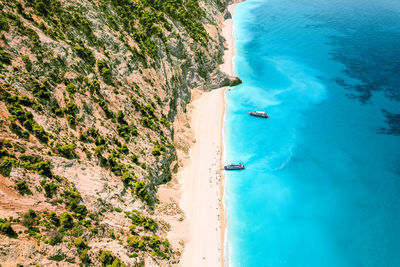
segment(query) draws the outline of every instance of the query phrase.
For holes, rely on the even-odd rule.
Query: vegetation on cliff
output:
[[[142,265],[147,257],[160,265],[178,263],[177,255],[165,236],[165,230],[152,215],[155,207],[159,202],[156,195],[158,185],[170,181],[172,168],[176,168],[176,154],[174,145],[172,123],[178,109],[183,109],[190,98],[190,88],[207,85],[212,71],[216,70],[221,60],[223,39],[210,37],[205,25],[214,23],[215,15],[225,8],[224,1],[216,0],[204,2],[197,0],[107,0],[103,1],[23,0],[4,0],[0,4],[0,166],[1,186],[8,189],[0,200],[0,234],[16,241],[0,254],[0,263],[10,261],[20,242],[35,242],[38,247],[33,249],[29,257],[22,259],[27,264],[41,264],[43,259],[70,264],[116,266]],[[4,204],[11,195],[15,201],[8,206]],[[214,12],[206,12],[205,6]],[[201,57],[202,65],[196,65]]]

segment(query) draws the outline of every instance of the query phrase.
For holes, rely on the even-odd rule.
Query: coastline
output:
[[[178,171],[170,183],[159,188],[158,195],[161,201],[176,207],[172,217],[164,216],[161,207],[155,212],[167,221],[171,227],[168,233],[168,238],[173,246],[181,255],[179,266],[225,266],[224,257],[226,222],[226,212],[224,208],[224,177],[222,172],[223,166],[223,130],[225,111],[225,87],[206,92],[196,89],[192,91],[192,101],[187,106],[187,112],[179,112],[174,124],[175,132],[175,143],[178,154]],[[222,35],[225,39],[224,63],[220,65],[220,70],[233,76],[233,21],[231,17],[221,23]],[[237,3],[227,6],[231,15]]]
[[[222,201],[220,203],[220,213],[221,249],[221,267],[229,266],[227,258],[228,252],[225,246],[225,241],[227,240],[225,237],[227,229],[227,212],[225,208],[225,200],[224,196],[225,190],[225,177],[223,173],[223,158],[224,152],[223,133],[223,129],[225,117],[226,109],[226,102],[225,95],[226,87],[223,90],[223,111],[221,123],[221,136],[220,171],[220,197]],[[232,76],[234,75],[233,67],[234,51],[233,23],[234,10],[237,4],[238,3],[233,3],[228,6],[228,10],[231,14],[231,18],[224,21],[222,32],[222,36],[226,39],[227,45],[227,49],[224,54],[224,63],[220,66],[221,70]]]

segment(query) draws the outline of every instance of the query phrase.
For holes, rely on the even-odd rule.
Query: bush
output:
[[[50,232],[50,235],[48,241],[50,245],[54,246],[62,242],[63,235],[59,232],[57,231],[54,231]]]
[[[135,249],[140,249],[144,248],[145,244],[143,240],[140,239],[140,236],[136,235],[128,237],[127,242],[129,246]]]
[[[65,212],[60,215],[60,223],[62,227],[63,225],[63,227],[68,229],[73,227],[73,217],[67,212]]]
[[[122,137],[128,142],[131,136],[137,136],[138,134],[138,132],[136,126],[133,124],[130,125],[132,126],[128,126],[127,124],[123,124],[117,127],[118,134]]]
[[[24,181],[19,181],[15,183],[16,187],[16,188],[19,192],[22,195],[28,194],[27,195],[33,194],[32,193],[30,189],[29,190],[28,184]]]
[[[132,154],[131,157],[131,161],[137,165],[139,164],[139,160],[137,155],[136,154]]]
[[[121,208],[115,208],[115,211],[119,213],[123,211],[122,210]]]
[[[46,183],[46,181],[44,178],[40,183],[45,191],[45,193],[47,198],[51,198],[55,195],[57,194],[57,190],[59,186],[57,184],[50,182],[51,183]]]
[[[34,210],[30,209],[24,216],[23,225],[28,228],[28,232],[30,235],[34,235],[37,232],[39,232],[39,230],[36,226],[38,225],[40,218],[36,213]]]
[[[3,31],[8,31],[9,29],[9,27],[7,19],[5,17],[1,16],[0,19],[0,31],[5,30]]]
[[[39,98],[48,100],[50,97],[50,95],[47,88],[48,84],[40,84],[39,82],[35,81],[32,82],[32,87],[31,89],[34,95],[34,96],[39,97]]]
[[[73,49],[78,55],[79,57],[83,59],[92,66],[94,66],[95,62],[95,58],[92,51],[89,49],[83,46],[83,43],[82,46],[78,45],[74,46]]]
[[[80,250],[80,254],[79,257],[83,264],[91,266],[89,264],[91,263],[90,258],[88,253],[88,249],[86,248],[87,249]]]
[[[140,181],[135,184],[134,191],[137,197],[148,204],[150,204],[152,203],[152,199],[150,195],[148,185],[147,186],[145,182]]]
[[[162,154],[160,153],[165,151],[165,147],[161,145],[157,144],[156,144],[152,151],[152,155],[157,157],[158,156]]]
[[[76,156],[75,152],[76,146],[74,143],[62,145],[61,146],[58,142],[56,145],[56,149],[59,154],[64,157],[70,159],[75,158]]]
[[[105,113],[107,118],[115,118],[115,113],[111,110],[109,109],[107,104],[103,98],[99,98],[98,101],[98,103]]]
[[[120,261],[121,260],[117,257],[113,256],[111,251],[107,251],[101,250],[99,252],[99,260],[102,264],[103,266],[112,267],[126,267],[126,265]]]
[[[85,133],[81,133],[79,136],[79,141],[84,142],[88,142],[88,139],[86,134]]]
[[[99,261],[105,266],[113,264],[114,258],[112,255],[111,251],[107,251],[101,250],[99,252]]]
[[[141,224],[143,227],[145,229],[153,232],[157,230],[158,226],[158,225],[153,219],[149,217],[141,216],[140,220]]]
[[[88,242],[83,239],[82,237],[77,237],[79,238],[75,239],[74,243],[78,250],[82,250],[83,249],[88,248]]]
[[[152,155],[157,157],[157,156],[161,155],[161,153],[159,147],[154,147],[151,153],[152,153]]]
[[[36,137],[41,141],[45,143],[47,143],[48,139],[48,135],[42,126],[41,126],[36,123],[34,123],[32,129],[33,132]]]
[[[7,157],[3,157],[2,160],[2,162],[0,164],[0,172],[3,176],[8,177],[10,174],[12,169],[13,163],[15,160],[11,158]]]
[[[105,83],[110,84],[112,83],[112,73],[106,61],[100,61],[97,63],[98,69],[98,70],[101,76],[102,76]]]
[[[60,226],[60,221],[55,212],[54,211],[49,213],[48,214],[47,216],[51,223],[55,225],[56,227]]]
[[[14,123],[11,123],[11,128],[10,126],[11,131],[17,135],[18,137],[27,139],[29,136],[29,132],[25,130],[24,131],[21,127]]]
[[[22,57],[23,62],[25,63],[25,68],[26,66],[27,71],[31,71],[32,69],[32,62],[29,57],[30,56],[26,55]]]
[[[75,85],[73,83],[69,83],[66,87],[66,91],[71,95],[75,94],[76,90]]]
[[[5,63],[3,64],[10,65],[11,63],[11,56],[3,50],[1,48],[0,51],[0,62]]]
[[[74,114],[78,113],[78,107],[75,103],[71,102],[69,102],[66,104],[65,113],[72,115],[76,115]]]
[[[98,80],[93,80],[89,85],[89,92],[93,94],[95,91],[98,92],[99,92],[100,88],[100,84],[99,84]]]
[[[51,165],[49,161],[41,161],[33,165],[33,169],[35,170],[41,175],[48,176],[46,177],[52,178],[53,176],[51,170]]]
[[[126,172],[124,172],[121,179],[125,185],[130,186],[132,186],[136,181],[136,180],[130,173]]]
[[[72,207],[72,211],[76,214],[74,214],[76,218],[78,218],[80,220],[84,219],[88,213],[88,211],[85,205],[81,205],[81,204],[79,205],[74,206],[76,207]]]
[[[0,233],[6,235],[11,238],[16,238],[18,236],[17,234],[13,229],[10,222],[0,219]]]

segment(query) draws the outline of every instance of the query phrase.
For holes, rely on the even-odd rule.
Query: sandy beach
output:
[[[224,183],[222,173],[222,131],[225,105],[224,99],[225,87],[209,92],[197,92],[198,95],[190,105],[190,127],[193,132],[195,141],[189,152],[189,162],[178,174],[182,194],[180,204],[185,214],[188,232],[187,238],[180,266],[224,266],[224,238],[226,219],[223,204]],[[223,32],[228,50],[225,51],[224,62],[221,66],[221,70],[229,74],[233,75],[233,67],[232,63],[233,53],[232,19],[224,21]],[[234,5],[229,5],[229,10],[233,14]]]
[[[163,220],[167,221],[172,228],[168,233],[168,238],[176,249],[183,253],[178,266],[224,266],[224,238],[226,222],[223,199],[224,183],[222,171],[223,139],[223,126],[225,106],[225,87],[208,92],[197,90],[192,90],[192,101],[187,107],[187,112],[179,113],[174,124],[175,131],[175,144],[177,148],[178,156],[179,171],[175,177],[168,185],[160,186],[158,193],[160,200],[168,206],[174,206],[174,212],[168,216],[163,215],[162,206],[157,210]],[[233,76],[233,37],[232,33],[233,27],[233,19],[227,19],[222,26],[222,33],[226,40],[227,49],[224,55],[224,64],[220,65],[221,70]],[[236,4],[228,6],[232,15]]]

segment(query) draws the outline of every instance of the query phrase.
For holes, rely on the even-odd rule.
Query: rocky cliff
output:
[[[177,167],[172,124],[178,112],[184,112],[193,88],[208,90],[237,83],[239,80],[220,72],[218,66],[222,60],[224,46],[219,27],[224,17],[228,17],[226,0],[72,0],[1,0],[0,5],[0,236],[0,266],[40,266],[45,265],[72,266],[76,265],[113,266],[173,265],[179,263],[179,247],[173,245],[165,238],[170,226],[153,212],[161,203],[157,200],[156,193],[158,185],[168,182]],[[166,207],[166,212],[180,214],[179,207]]]

